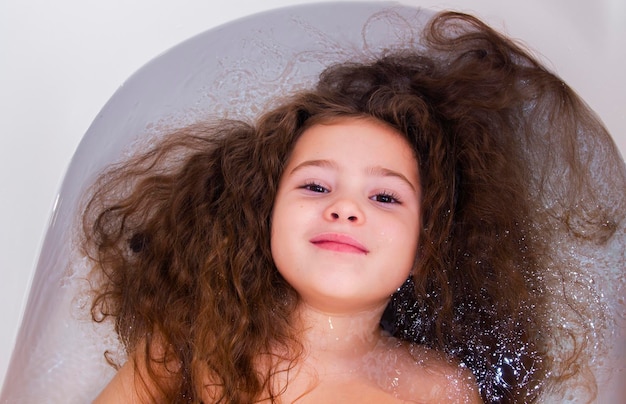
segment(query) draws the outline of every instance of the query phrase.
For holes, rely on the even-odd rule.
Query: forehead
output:
[[[386,149],[394,149],[404,155],[408,153],[414,159],[415,153],[403,134],[386,123],[373,118],[372,117],[336,117],[317,122],[305,129],[296,142],[291,157],[297,154],[316,151],[320,152],[337,150],[345,146],[349,147],[355,152],[363,149],[374,148],[380,152]]]
[[[296,144],[291,155],[286,168],[286,173],[290,172],[296,167],[308,166],[352,170],[365,170],[371,173],[392,171],[401,173],[415,185],[419,185],[418,167],[414,152],[409,143],[401,133],[385,123],[370,118],[342,118],[327,122],[314,124],[303,132]]]

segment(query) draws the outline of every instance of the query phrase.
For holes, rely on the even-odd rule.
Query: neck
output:
[[[381,336],[380,319],[387,303],[360,311],[339,314],[320,311],[302,302],[298,311],[299,319],[302,324],[303,336],[302,341],[309,360],[325,362],[329,360],[333,363],[340,364],[342,360],[351,361],[368,353],[376,346]]]

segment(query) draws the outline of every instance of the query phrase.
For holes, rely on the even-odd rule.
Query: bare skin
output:
[[[157,363],[153,362],[151,367],[156,380],[150,377],[145,357],[145,341],[137,344],[135,352],[129,354],[127,362],[121,366],[115,375],[94,401],[93,404],[120,403],[136,404],[143,403],[165,402],[165,400],[159,399],[164,389],[175,389],[176,373],[179,368],[178,362],[172,361],[165,366],[161,362]],[[163,345],[156,337],[152,343],[152,352],[159,357],[164,354]]]
[[[118,371],[111,381],[94,401],[94,404],[115,403],[121,403],[125,402],[133,404],[143,402],[140,394],[135,387],[135,376],[134,361],[130,358]]]
[[[381,333],[379,321],[392,293],[407,279],[415,260],[420,224],[420,189],[418,165],[411,146],[398,131],[372,119],[346,118],[310,127],[300,136],[285,168],[275,200],[272,221],[272,254],[279,271],[301,297],[301,303],[293,319],[296,329],[303,330],[297,337],[303,344],[305,354],[290,372],[279,373],[283,380],[273,380],[274,392],[285,392],[280,396],[283,402],[455,402],[480,402],[471,376],[437,354],[423,348],[413,348]]]
[[[280,402],[289,403],[343,403],[348,402],[371,403],[481,403],[472,375],[466,370],[447,360],[435,352],[422,347],[415,347],[383,334],[379,326],[379,320],[385,304],[359,312],[329,315],[303,304],[299,314],[304,328],[305,357],[289,374],[294,376],[287,380],[275,381],[274,388],[285,389]]]
[[[378,324],[384,305],[357,313],[333,315],[321,312],[303,304],[298,314],[304,327],[303,340],[305,351],[303,359],[288,373],[280,373],[272,383],[275,392],[284,391],[279,397],[281,403],[344,403],[348,402],[373,403],[482,403],[474,381],[470,372],[429,349],[408,345],[382,333]],[[158,395],[155,383],[142,384],[137,375],[145,375],[145,363],[131,359],[121,369],[94,402],[98,404],[107,403],[140,403],[153,402]],[[211,393],[207,392],[204,402],[209,403]]]

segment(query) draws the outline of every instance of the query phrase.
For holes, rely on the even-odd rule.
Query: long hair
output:
[[[294,365],[303,352],[291,319],[299,297],[275,268],[270,251],[271,211],[282,171],[300,134],[312,125],[346,117],[368,117],[383,121],[404,135],[416,153],[422,189],[422,227],[413,278],[393,296],[381,324],[399,338],[446,352],[473,371],[485,402],[533,402],[550,381],[573,377],[578,371],[553,365],[573,363],[583,356],[575,343],[559,362],[551,358],[541,320],[546,297],[542,274],[551,263],[545,241],[550,236],[548,223],[572,223],[594,230],[599,220],[573,200],[588,185],[581,179],[559,194],[560,206],[549,209],[533,194],[550,188],[550,166],[537,164],[536,138],[558,127],[559,133],[604,132],[600,123],[572,91],[521,48],[472,17],[454,12],[436,15],[424,32],[424,49],[397,50],[366,64],[345,63],[325,70],[315,89],[293,95],[253,124],[229,121],[197,124],[169,133],[155,148],[108,170],[96,183],[83,215],[84,248],[93,261],[97,285],[91,312],[97,322],[113,317],[116,331],[128,352],[146,359],[149,380],[159,381],[164,369],[168,380],[155,395],[169,402],[198,402],[208,391],[215,402],[242,403],[279,399],[280,391],[272,390],[272,379],[285,369],[262,365],[274,355]],[[575,153],[566,156],[568,175],[575,178],[586,169]],[[601,219],[622,220],[603,211]],[[611,230],[605,230],[597,239],[609,238]],[[585,224],[571,218],[585,216]],[[591,234],[578,228],[573,233]]]

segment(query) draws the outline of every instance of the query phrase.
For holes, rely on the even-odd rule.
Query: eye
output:
[[[301,186],[300,188],[303,189],[316,193],[328,193],[329,191],[328,189],[321,185],[312,181]]]
[[[392,192],[386,191],[375,194],[369,198],[376,202],[387,204],[396,204],[394,203],[400,204],[401,202],[398,197],[397,195]]]

